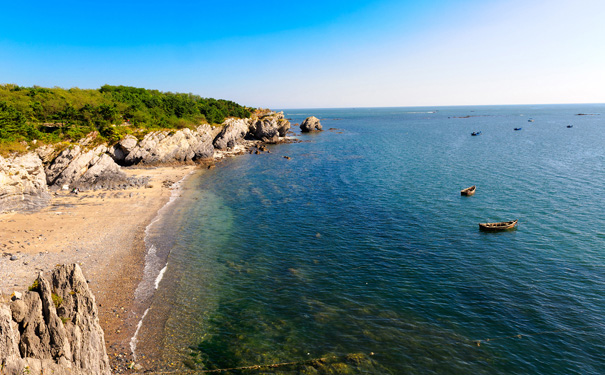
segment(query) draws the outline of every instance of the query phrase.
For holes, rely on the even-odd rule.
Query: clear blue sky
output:
[[[98,88],[104,84],[126,85],[233,100],[245,105],[275,108],[563,103],[605,103],[605,0],[435,0],[393,1],[389,0],[309,1],[112,1],[96,2],[80,1],[16,1],[3,3],[0,27],[0,83],[14,83],[25,86]]]

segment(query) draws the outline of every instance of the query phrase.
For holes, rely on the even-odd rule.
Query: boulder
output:
[[[4,212],[14,210],[26,211],[31,210],[36,210],[46,206],[50,201],[50,194],[46,182],[46,176],[41,159],[34,152],[19,156],[13,156],[6,158],[0,157],[0,212]]]
[[[70,187],[77,187],[80,189],[86,189],[101,186],[99,185],[107,186],[110,181],[110,185],[127,184],[127,176],[107,153],[108,149],[106,145],[100,145],[91,149],[85,150],[80,144],[64,150],[53,160],[47,168],[47,181],[48,185],[56,188],[66,185]]]
[[[210,126],[206,125],[201,125],[194,131],[186,128],[175,132],[163,131],[152,132],[146,135],[136,146],[129,150],[123,161],[125,165],[130,165],[142,163],[147,164],[153,164],[175,162],[187,162],[212,157],[214,152],[212,130]]]
[[[134,136],[130,135],[126,135],[125,137],[116,144],[109,148],[108,152],[111,157],[118,163],[123,163],[126,157],[134,150],[137,145],[138,141]]]
[[[283,113],[281,113],[281,117],[278,115],[268,115],[264,116],[260,119],[254,119],[250,121],[249,131],[254,138],[268,143],[276,143],[279,139],[279,137],[284,137],[290,128],[290,124],[289,121],[283,118]]]
[[[104,334],[100,326],[95,300],[78,265],[61,265],[53,271],[48,280],[41,272],[30,291],[25,292],[22,300],[15,300],[8,305],[0,305],[0,360],[4,374],[21,374],[26,368],[31,373],[76,374],[74,375],[110,374],[110,367],[104,341]]]
[[[231,149],[242,142],[249,131],[248,121],[243,119],[235,119],[231,118],[224,121],[223,127],[221,131],[214,140],[213,144],[215,148],[220,150]]]
[[[316,117],[312,116],[307,118],[302,122],[300,126],[301,132],[307,132],[322,131],[322,127],[320,121]]]

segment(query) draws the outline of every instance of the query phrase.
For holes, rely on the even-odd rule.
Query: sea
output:
[[[155,367],[174,372],[194,370],[230,374],[605,374],[605,104],[482,106],[319,109],[284,109],[284,114],[294,125],[309,116],[320,118],[323,132],[291,135],[298,143],[268,145],[269,152],[227,158],[213,169],[198,171],[183,182],[177,196],[148,230],[148,246],[161,260],[152,272],[154,295],[134,340],[137,358],[154,358]],[[494,233],[480,232],[478,223],[518,220],[517,230]],[[475,184],[477,188],[474,196],[461,196],[460,190]]]

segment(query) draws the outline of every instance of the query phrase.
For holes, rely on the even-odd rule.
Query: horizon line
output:
[[[476,107],[499,106],[539,106],[562,105],[605,105],[605,102],[585,102],[581,103],[537,103],[525,104],[521,103],[503,104],[467,104],[445,105],[411,105],[389,106],[362,106],[340,107],[282,107],[268,108],[275,110],[292,110],[311,109],[315,110],[330,109],[367,109],[390,108],[429,108],[452,107]]]

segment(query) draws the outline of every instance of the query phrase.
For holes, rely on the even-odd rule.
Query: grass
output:
[[[53,292],[51,295],[53,302],[55,306],[55,308],[57,308],[61,305],[63,301],[62,297],[58,295]]]
[[[33,283],[28,289],[30,291],[39,291],[39,287],[40,287],[38,279],[36,279]]]

